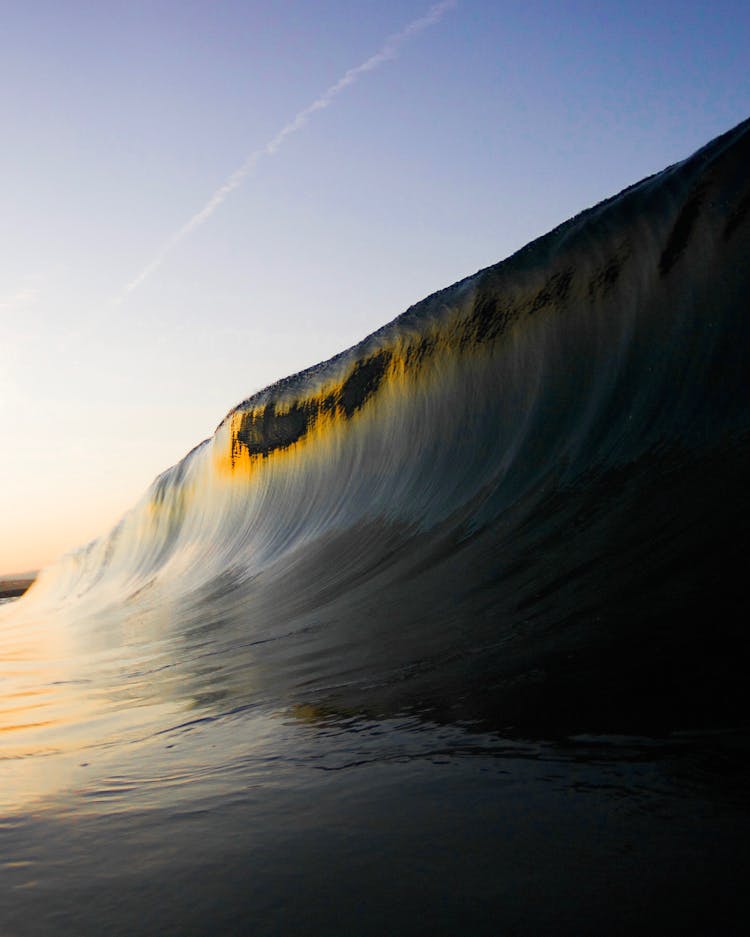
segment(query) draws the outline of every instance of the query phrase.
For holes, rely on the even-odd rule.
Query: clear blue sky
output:
[[[388,38],[430,10],[429,0],[245,2],[238,1],[4,2],[0,40],[1,173],[0,340],[0,573],[36,567],[109,528],[155,476],[212,431],[227,410],[256,389],[346,348],[427,294],[506,256],[577,211],[680,159],[750,114],[750,5],[745,2],[489,2],[464,0],[400,46],[397,56],[362,74],[256,168],[128,294],[127,288],[243,162],[348,72],[379,51]]]

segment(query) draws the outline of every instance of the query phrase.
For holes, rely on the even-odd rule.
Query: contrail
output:
[[[410,23],[402,30],[388,39],[379,51],[359,65],[350,69],[336,82],[307,107],[299,112],[264,146],[251,153],[244,162],[213,194],[201,210],[196,213],[166,241],[154,258],[125,288],[116,302],[120,302],[138,287],[160,267],[169,253],[183,240],[207,220],[234,190],[238,188],[264,156],[270,157],[277,153],[286,140],[304,127],[315,113],[329,107],[344,90],[352,85],[364,74],[374,70],[395,57],[402,46],[418,33],[440,21],[447,11],[456,6],[457,0],[443,0],[430,8],[426,14]]]

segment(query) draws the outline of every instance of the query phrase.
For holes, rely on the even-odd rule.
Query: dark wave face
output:
[[[351,350],[254,395],[230,412],[210,438],[163,475],[111,533],[44,571],[26,597],[3,610],[0,626],[11,666],[7,737],[17,777],[8,799],[16,813],[28,800],[68,804],[71,788],[137,811],[224,797],[244,784],[273,785],[247,751],[294,766],[282,754],[312,744],[318,758],[349,766],[348,739],[364,726],[416,738],[447,731],[451,758],[466,745],[494,751],[498,738],[557,738],[580,732],[654,734],[744,727],[748,718],[745,578],[750,534],[750,122],[744,122],[691,157],[571,220],[509,258],[425,299]],[[519,904],[504,923],[526,919],[529,932],[583,933],[605,924],[609,891],[587,918],[524,917],[531,905]],[[453,906],[431,924],[435,932],[496,933],[479,913],[463,917]],[[417,754],[365,746],[364,761],[384,764],[446,750],[419,742]],[[202,737],[173,777],[166,752],[191,732]],[[96,782],[81,782],[79,767],[94,762],[93,750],[105,765]],[[322,912],[315,927],[283,932],[328,933],[336,919]],[[416,770],[400,783],[411,793],[432,783]],[[370,933],[352,909],[342,932]],[[421,912],[416,905],[402,932],[417,933]],[[377,800],[385,819],[405,802]],[[267,909],[263,934],[284,921]],[[290,852],[276,854],[276,886]],[[359,831],[364,813],[350,806],[349,819]],[[186,916],[173,932],[189,933]],[[340,875],[348,862],[335,850]]]

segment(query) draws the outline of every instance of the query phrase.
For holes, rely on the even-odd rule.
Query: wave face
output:
[[[20,937],[94,935],[430,935],[713,933],[746,934],[750,823],[745,577],[750,525],[750,122],[746,122],[686,160],[583,213],[505,261],[429,297],[343,355],[259,392],[227,414],[214,435],[162,476],[110,534],[45,570],[25,596],[0,608],[0,931]]]
[[[683,161],[577,216],[506,260],[425,299],[356,346],[324,363],[269,387],[231,410],[212,436],[159,478],[112,532],[46,570],[12,614],[54,617],[78,649],[92,639],[113,650],[166,641],[182,694],[215,699],[301,703],[385,713],[416,705],[448,718],[479,715],[502,725],[636,723],[642,718],[694,724],[746,715],[743,575],[750,524],[748,505],[750,298],[750,126],[747,121]]]

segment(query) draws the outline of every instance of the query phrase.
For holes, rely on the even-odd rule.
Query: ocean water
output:
[[[351,350],[264,390],[231,411],[208,440],[163,474],[110,534],[44,570],[27,595],[0,608],[0,933],[14,937],[55,934],[599,934],[748,932],[745,886],[750,849],[746,577],[750,515],[747,481],[750,464],[750,123],[745,122],[683,161],[576,217],[509,258],[425,299]]]

